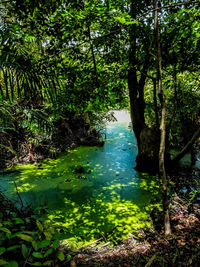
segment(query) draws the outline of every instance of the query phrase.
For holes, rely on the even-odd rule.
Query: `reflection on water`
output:
[[[114,235],[119,238],[124,237],[136,229],[150,225],[148,218],[152,206],[159,202],[159,187],[158,178],[139,173],[134,170],[135,162],[137,151],[135,138],[129,124],[130,116],[124,113],[127,116],[121,116],[120,122],[111,123],[107,126],[106,133],[107,139],[104,147],[81,147],[63,154],[56,160],[53,159],[47,160],[39,167],[28,165],[19,167],[21,173],[7,175],[0,177],[0,185],[6,195],[12,199],[17,201],[17,197],[13,183],[14,179],[24,203],[30,204],[34,207],[43,206],[47,206],[49,210],[49,219],[59,227],[65,227],[69,233],[71,233],[76,240],[87,242],[100,237],[116,228]],[[81,174],[76,174],[74,171],[77,166],[83,166],[85,170],[84,176],[88,179],[80,179]]]

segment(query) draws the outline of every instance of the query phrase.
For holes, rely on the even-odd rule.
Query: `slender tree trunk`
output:
[[[157,49],[158,71],[158,94],[161,104],[161,116],[160,129],[161,133],[160,140],[159,161],[159,175],[162,181],[163,206],[164,214],[164,222],[165,234],[167,235],[171,233],[171,227],[169,213],[169,209],[167,193],[167,180],[165,168],[165,152],[166,130],[166,110],[165,95],[162,88],[162,66],[161,47],[159,30],[158,21],[157,0],[153,0],[154,6],[154,24],[156,43]]]
[[[98,79],[97,68],[95,55],[94,50],[94,48],[91,36],[90,28],[88,25],[88,32],[90,45],[92,53],[93,63],[94,67],[95,75],[96,84],[98,84]]]
[[[3,90],[1,84],[0,85],[0,91],[2,98],[3,99],[4,99],[4,95]]]
[[[6,91],[6,99],[9,100],[10,100],[9,95],[8,84],[8,80],[7,71],[5,68],[5,72],[3,68],[2,68],[4,80]]]
[[[157,86],[156,79],[157,78],[153,78],[153,83],[154,87],[153,92],[154,98],[153,96],[154,103],[154,107],[155,115],[157,129],[159,126],[159,121],[158,112],[157,97],[157,89],[156,84]]]
[[[17,92],[18,98],[21,98],[21,94],[20,83],[20,75],[18,74],[16,74],[16,78]]]
[[[177,96],[177,74],[176,65],[175,63],[173,73],[173,77],[174,93],[174,101],[173,106],[174,104],[172,115],[168,125],[168,132],[170,132],[172,123],[176,115],[177,105],[178,101]]]
[[[13,78],[13,74],[11,70],[9,70],[8,73],[10,87],[12,102],[14,99],[14,87]]]

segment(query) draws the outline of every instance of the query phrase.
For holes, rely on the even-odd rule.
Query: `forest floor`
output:
[[[129,267],[136,266],[138,267],[143,266],[147,267],[152,266],[199,266],[200,258],[200,203],[193,203],[190,205],[184,200],[175,195],[171,201],[170,207],[172,231],[172,235],[166,236],[164,235],[163,231],[147,230],[140,230],[137,235],[133,235],[129,239],[125,240],[119,245],[115,247],[112,247],[106,244],[100,244],[93,247],[88,247],[82,248],[79,252],[75,254],[71,262],[71,267],[80,266],[89,266],[93,267],[98,266],[114,266]]]
[[[69,266],[73,267],[80,266],[89,266],[94,267],[98,266],[129,267],[136,266],[138,267],[143,266],[147,267],[152,266],[200,266],[200,195],[199,170],[184,168],[182,167],[174,173],[171,173],[168,178],[171,198],[170,203],[170,216],[171,220],[172,234],[168,236],[164,235],[162,218],[162,214],[156,210],[151,215],[154,225],[154,229],[139,229],[136,233],[126,240],[121,241],[117,246],[113,247],[110,244],[100,243],[93,244],[78,251],[74,255]]]

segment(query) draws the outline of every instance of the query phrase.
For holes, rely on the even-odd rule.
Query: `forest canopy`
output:
[[[0,4],[0,169],[12,167],[17,163],[38,163],[47,158],[56,158],[60,152],[65,152],[78,146],[103,146],[107,135],[102,132],[104,122],[114,120],[112,110],[129,110],[137,145],[136,170],[143,173],[159,174],[160,188],[162,192],[164,225],[166,235],[171,234],[169,205],[171,193],[175,188],[168,190],[168,175],[175,171],[180,160],[189,153],[191,157],[191,165],[195,165],[200,147],[200,1],[154,0],[47,0],[43,1],[29,0],[2,0]],[[34,249],[31,265],[38,265],[34,258],[43,259],[51,254],[50,265],[57,261],[63,261],[65,257],[59,247],[59,239],[52,234],[50,242],[44,226],[36,217],[25,214],[27,221],[22,221],[17,215],[22,216],[19,210],[13,213],[5,211],[0,218],[8,217],[11,226],[19,224],[21,243],[11,249],[15,253],[19,247],[25,259],[24,267],[29,257],[28,246],[23,244],[22,240],[32,244],[30,250]],[[178,214],[186,214],[194,227],[196,222],[190,216],[190,210],[194,211],[197,206],[192,206],[198,192],[192,185],[188,194],[189,202],[187,211],[179,198]],[[34,244],[32,237],[21,234],[26,227],[32,228],[32,218],[37,227],[39,248]],[[11,231],[0,224],[0,229],[3,233],[2,245],[11,239]],[[72,173],[79,174],[78,179],[86,180],[87,176],[82,176],[83,166],[78,166]],[[146,266],[150,266],[158,254],[154,254]],[[16,183],[14,185],[18,196],[23,205]],[[0,255],[9,250],[0,248]],[[172,263],[176,262],[177,255],[173,256]],[[8,201],[9,208],[13,209],[13,204]],[[70,183],[71,179],[65,179],[64,183]],[[5,200],[0,193],[0,197],[5,205]],[[170,178],[171,186],[176,183]],[[196,255],[192,260],[198,262]],[[87,170],[90,174],[93,170]]]

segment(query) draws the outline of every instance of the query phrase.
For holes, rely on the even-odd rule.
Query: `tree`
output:
[[[158,15],[158,10],[157,0],[154,0],[154,22],[155,38],[156,42],[158,67],[157,66],[158,86],[158,95],[160,100],[161,106],[161,118],[160,127],[161,135],[160,139],[159,160],[159,174],[162,181],[163,206],[164,214],[164,221],[165,233],[166,235],[171,234],[171,229],[169,213],[169,209],[167,191],[167,180],[165,166],[165,151],[166,143],[165,145],[166,137],[166,103],[165,96],[164,92],[162,88],[162,64],[161,47],[160,34],[159,30]]]
[[[127,79],[130,99],[131,115],[138,146],[137,169],[150,172],[157,171],[159,166],[158,160],[160,141],[160,132],[158,126],[158,120],[160,116],[161,107],[157,105],[157,97],[154,92],[155,120],[149,125],[147,114],[148,107],[146,97],[146,89],[149,78],[155,82],[156,72],[155,51],[153,29],[152,3],[148,0],[140,1],[103,1],[99,0],[91,1],[46,1],[44,5],[31,0],[11,2],[7,9],[15,18],[13,25],[14,29],[13,36],[16,43],[22,42],[26,49],[31,51],[32,62],[35,61],[35,73],[40,73],[43,83],[37,88],[41,88],[40,93],[47,102],[53,102],[55,106],[78,111],[84,113],[96,110],[106,110],[118,106],[123,106],[127,98]],[[161,1],[159,10],[162,14],[160,21],[163,51],[163,68],[164,76],[170,76],[166,73],[172,66],[178,72],[189,69],[193,66],[198,54],[198,36],[194,28],[198,26],[195,21],[198,17],[199,12],[192,2],[187,3],[186,7],[174,1],[168,6],[168,1]],[[9,75],[5,75],[6,80],[1,88],[1,94],[8,99],[9,93]],[[20,88],[27,92],[36,92],[32,88],[30,80],[27,84],[20,84]],[[179,21],[183,24],[183,20],[192,13],[192,19],[185,23],[179,30],[180,34],[176,34]],[[183,52],[185,57],[190,58],[190,68],[184,61]],[[167,132],[174,133],[168,127],[167,120]],[[166,157],[168,153],[168,139],[167,141]],[[186,35],[183,30],[187,25]],[[190,37],[190,29],[192,29],[192,34]],[[190,50],[191,44],[194,49]]]
[[[145,21],[149,27],[149,31],[147,34],[149,42],[145,42],[145,37],[140,42],[140,36],[137,31],[139,27],[137,24],[132,26],[130,34],[130,65],[128,82],[133,122],[133,127],[138,144],[137,169],[141,170],[152,171],[158,170],[159,135],[159,130],[156,125],[158,123],[151,123],[154,127],[147,127],[147,117],[144,116],[147,109],[145,98],[145,86],[149,78],[153,80],[155,79],[155,50],[151,42],[152,28],[151,22],[148,17],[147,21]],[[188,70],[194,69],[195,63],[198,65],[199,59],[197,45],[199,41],[196,19],[197,13],[199,13],[193,3],[187,2],[187,8],[181,7],[180,3],[176,3],[180,10],[176,8],[176,4],[167,5],[166,8],[162,6],[157,9],[163,13],[161,24],[161,34],[163,37],[163,44],[164,70],[166,70],[172,66],[180,66],[179,70],[184,68]],[[145,14],[147,17],[150,13],[143,13],[144,8],[145,4],[151,12],[152,10],[146,1],[140,5],[136,1],[132,1],[130,12],[132,17],[140,22],[141,18],[145,19]],[[185,23],[181,25],[180,35],[176,32],[177,25],[177,12],[179,14],[178,19],[179,20]],[[170,165],[169,150],[170,144],[166,139],[167,149],[165,154],[168,165]],[[155,94],[154,99],[155,114],[157,114],[157,108]],[[168,8],[176,10],[174,15],[167,11]],[[186,61],[180,52],[184,50],[184,54],[188,54]],[[190,21],[185,20],[191,12],[193,15]],[[138,55],[137,51],[141,51],[141,43],[143,44],[142,49],[142,53]],[[167,121],[167,140],[169,130]],[[170,23],[175,16],[174,23]],[[177,107],[173,100],[174,108]],[[186,26],[188,30],[184,33]],[[171,31],[176,35],[172,36]],[[193,33],[189,37],[189,32]],[[165,4],[164,0],[161,4]],[[163,108],[159,107],[160,111]],[[143,32],[145,27],[143,25]],[[192,45],[193,50],[190,49]],[[174,117],[172,112],[171,116]]]

